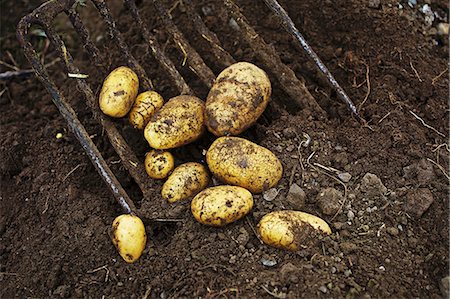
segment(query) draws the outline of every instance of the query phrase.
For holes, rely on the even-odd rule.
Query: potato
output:
[[[178,166],[169,177],[162,187],[162,197],[170,203],[172,203],[194,196],[203,189],[206,188],[209,182],[209,175],[206,167],[199,163],[194,162],[190,162]]]
[[[129,114],[129,120],[131,124],[134,128],[139,129],[144,129],[147,124],[152,116],[163,106],[164,102],[163,97],[156,92],[152,91],[147,91],[138,95],[131,110]]]
[[[282,164],[274,154],[267,149],[245,139],[236,137],[221,137],[216,139],[207,151],[206,158],[208,166],[213,175],[228,184],[237,185],[245,188],[249,190],[253,193],[260,193],[275,186],[282,176]]]
[[[315,233],[331,234],[331,230],[327,223],[320,218],[310,214],[298,211],[288,210],[283,211],[278,211],[267,214],[261,219],[257,227],[258,232],[263,242],[271,246],[295,251],[301,248],[301,246],[315,241],[313,238],[317,236]]]
[[[123,117],[129,112],[136,98],[138,92],[139,84],[138,78],[135,72],[129,68],[121,66],[112,71],[107,77],[104,82],[100,93],[99,102],[100,109],[107,115],[109,116],[118,118]]]
[[[132,263],[136,261],[141,255],[145,247],[146,241],[146,234],[144,225],[141,219],[134,215],[128,214],[124,214],[117,217],[113,222],[112,228],[113,230],[112,239],[113,243],[118,250],[122,258],[128,263]]]
[[[171,99],[153,116],[145,128],[144,135],[151,147],[157,149],[169,149],[179,147],[194,141],[200,137],[205,130],[204,123],[204,103],[198,98],[193,96],[183,95]]]
[[[156,179],[163,179],[167,177],[174,167],[174,157],[170,152],[166,151],[152,150],[146,154],[145,163],[145,168],[147,173],[151,178]]]
[[[211,226],[223,226],[233,222],[243,217],[250,212],[254,203],[252,195],[249,191],[241,187],[224,185],[208,188],[204,190],[195,196],[191,203],[191,211],[197,221],[203,224]]]
[[[216,79],[207,97],[205,118],[208,130],[217,136],[233,135],[237,135],[244,131],[254,123],[261,115],[265,109],[269,101],[271,94],[271,83],[266,73],[258,67],[248,62],[239,62],[230,66],[221,72]]]

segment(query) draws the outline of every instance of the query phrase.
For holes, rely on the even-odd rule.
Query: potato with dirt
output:
[[[164,101],[161,95],[154,91],[147,91],[138,95],[130,111],[129,116],[129,120],[131,125],[135,128],[140,130],[145,128],[145,127],[150,120],[153,115],[164,105]]]
[[[247,62],[239,62],[230,66],[221,72],[216,79],[207,97],[205,118],[208,130],[217,136],[236,135],[240,134],[253,124],[261,115],[268,104],[272,92],[270,80],[265,72],[257,66]]]
[[[151,119],[144,131],[144,135],[149,144],[152,148],[165,150],[182,146],[197,140],[205,131],[204,120],[204,102],[194,96],[182,95],[170,99]]]
[[[170,203],[172,203],[195,196],[199,192],[206,188],[209,182],[209,174],[207,168],[202,164],[194,162],[188,162],[177,167],[164,184],[161,191],[162,197]]]
[[[144,225],[141,219],[135,215],[129,214],[124,214],[115,218],[112,225],[112,239],[113,243],[118,250],[122,258],[128,263],[132,263],[136,261],[141,255],[145,247],[146,243],[146,234]]]
[[[281,178],[283,169],[282,165],[278,158],[269,150],[252,142],[242,138],[236,137],[220,137],[215,140],[208,150],[206,156],[207,163],[211,173],[222,181],[228,184],[240,186],[247,189],[253,193],[260,193],[275,186]]]
[[[146,171],[149,176],[154,179],[163,179],[167,177],[174,168],[174,157],[170,152],[166,151],[156,150],[152,150],[146,154],[145,161],[144,163]]]
[[[307,246],[310,242],[314,243],[317,233],[322,234],[331,234],[331,230],[328,224],[320,218],[310,214],[298,211],[288,210],[278,211],[267,214],[261,219],[257,227],[257,230],[263,242],[268,245],[279,248],[295,251],[301,248],[301,246]]]
[[[241,187],[235,186],[224,185],[208,188],[204,190],[195,196],[191,203],[191,211],[197,221],[205,225],[220,227],[238,220],[248,214],[252,208],[254,203],[252,194],[247,190]]]
[[[138,77],[134,71],[127,67],[122,66],[113,70],[104,81],[100,94],[99,101],[99,105],[102,112],[111,117],[120,118],[125,116],[131,109],[138,93],[139,83]]]

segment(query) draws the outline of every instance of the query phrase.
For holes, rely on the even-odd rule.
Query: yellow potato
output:
[[[145,128],[144,135],[150,146],[156,149],[169,149],[179,147],[194,141],[200,137],[205,130],[204,123],[204,103],[198,98],[193,96],[183,95],[171,99],[153,116]]]
[[[166,151],[152,150],[146,154],[145,163],[145,168],[147,173],[151,178],[156,179],[163,179],[167,177],[174,167],[174,158],[171,153]]]
[[[146,241],[146,234],[144,225],[141,219],[134,215],[128,214],[124,214],[117,217],[113,222],[112,228],[113,232],[112,239],[113,243],[118,250],[122,258],[128,263],[132,263],[138,259],[141,255],[145,247]]]
[[[237,135],[244,131],[254,123],[261,115],[265,109],[269,101],[271,93],[271,83],[266,73],[258,67],[248,62],[238,62],[228,67],[219,74],[207,97],[205,118],[208,130],[217,136],[233,135]]]
[[[301,245],[306,245],[316,240],[312,239],[318,235],[315,233],[331,234],[331,230],[327,223],[320,218],[310,214],[298,211],[288,210],[283,211],[278,211],[267,214],[261,219],[257,227],[258,232],[263,242],[271,246],[290,250],[294,251],[300,249]]]
[[[208,188],[204,190],[195,196],[191,203],[191,211],[197,221],[203,224],[211,226],[223,226],[233,222],[243,217],[250,212],[254,203],[252,195],[249,191],[241,187],[224,185]]]
[[[203,189],[206,188],[209,182],[209,175],[206,167],[199,163],[194,162],[190,162],[178,166],[169,177],[162,187],[162,197],[170,203],[172,203],[194,196]]]
[[[129,114],[129,120],[133,127],[137,129],[143,129],[147,124],[152,116],[163,106],[164,102],[162,96],[157,93],[153,91],[147,91],[138,95],[131,110]]]
[[[213,175],[228,184],[237,185],[245,188],[249,190],[253,193],[260,193],[275,186],[282,176],[282,165],[278,158],[269,150],[245,139],[236,137],[220,137],[215,140],[207,152],[206,157],[208,166]]]
[[[132,106],[138,93],[139,83],[138,78],[135,72],[129,68],[121,66],[112,71],[107,77],[104,82],[100,93],[99,102],[100,109],[107,115],[109,116],[118,118],[123,117],[128,113]]]

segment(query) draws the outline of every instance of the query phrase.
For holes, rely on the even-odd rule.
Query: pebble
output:
[[[449,23],[439,23],[437,26],[437,34],[440,35],[449,35],[449,27],[450,27]]]
[[[393,227],[388,227],[386,230],[389,234],[393,236],[397,236],[399,234],[399,230],[397,228]]]
[[[327,293],[328,290],[326,286],[322,285],[324,286],[319,287],[319,291],[321,291],[323,293]]]
[[[277,196],[279,192],[276,188],[272,188],[265,191],[264,190],[263,196],[264,200],[269,201],[270,201],[274,200]]]
[[[370,228],[368,225],[362,225],[361,227],[363,231],[368,232]]]
[[[442,279],[441,280],[439,285],[441,292],[443,296],[443,298],[449,298],[450,294],[450,276],[448,276]]]
[[[287,263],[281,267],[280,272],[281,277],[284,281],[292,283],[296,283],[298,282],[298,278],[296,274],[299,270],[300,269],[291,263]]]
[[[291,206],[293,209],[297,210],[301,210],[304,206],[306,198],[306,194],[302,188],[298,185],[298,184],[294,183],[290,186],[287,197],[287,201]]]
[[[411,8],[417,5],[417,0],[408,0],[408,4]]]
[[[361,191],[365,193],[369,196],[382,196],[387,193],[387,189],[383,184],[380,178],[374,174],[368,173],[366,173],[362,179],[361,184]]]
[[[250,238],[250,236],[246,229],[242,227],[239,231],[242,233],[236,238],[236,240],[240,245],[245,246],[248,242]]]
[[[263,256],[260,261],[264,266],[268,267],[272,267],[278,264],[277,263],[277,262],[274,257],[268,256]]]
[[[317,196],[316,201],[318,205],[322,212],[326,215],[333,215],[337,213],[340,208],[343,197],[342,193],[338,190],[334,188],[325,188],[327,189],[322,189]]]
[[[368,3],[368,7],[371,8],[378,9],[380,7],[381,3],[381,1],[379,0],[369,0]]]
[[[417,179],[420,185],[424,186],[434,181],[435,181],[436,178],[434,170],[432,163],[425,159],[421,159],[417,165],[416,171],[417,173]]]
[[[228,25],[234,30],[236,31],[240,31],[240,26],[239,26],[234,18],[230,18]]]
[[[355,216],[354,212],[350,210],[350,211],[347,212],[347,217],[349,221],[352,221],[353,220]]]
[[[340,249],[346,254],[350,253],[358,249],[358,247],[355,243],[349,242],[343,242],[339,244]]]
[[[347,183],[349,182],[352,176],[350,173],[346,172],[342,173],[340,173],[339,172],[338,177],[342,182]]]
[[[283,129],[283,131],[282,132],[284,137],[289,139],[294,138],[298,135],[297,134],[295,128],[291,127],[290,127]]]
[[[352,274],[352,272],[349,268],[348,270],[345,270],[344,273],[345,276],[348,277]]]
[[[419,189],[408,192],[406,199],[405,211],[410,215],[414,217],[419,218],[425,213],[434,201],[433,195],[428,188],[419,188]]]

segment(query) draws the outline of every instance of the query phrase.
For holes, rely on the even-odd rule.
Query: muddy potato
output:
[[[104,82],[100,94],[99,101],[99,105],[102,112],[109,116],[118,118],[123,117],[129,112],[134,102],[138,92],[139,84],[138,77],[134,71],[127,67],[121,66],[112,71],[107,77]]]
[[[204,190],[195,196],[191,203],[191,211],[197,221],[203,224],[211,226],[223,226],[233,222],[243,217],[249,213],[252,208],[254,203],[252,195],[249,191],[241,187],[224,185],[208,188]]]
[[[144,225],[141,219],[135,215],[127,214],[118,216],[113,222],[112,227],[113,230],[112,235],[112,239],[113,243],[118,250],[122,258],[128,263],[132,263],[138,259],[141,255],[145,247],[146,241],[146,234]]]
[[[278,211],[267,214],[261,219],[257,227],[258,232],[261,237],[262,241],[268,245],[275,247],[294,251],[300,249],[302,245],[306,245],[311,242],[316,241],[311,239],[318,235],[314,234],[316,233],[331,234],[331,230],[327,223],[320,218],[310,214],[298,211],[288,210],[283,211]]]
[[[260,193],[275,186],[282,176],[282,165],[278,158],[269,150],[245,139],[236,137],[221,137],[216,139],[207,151],[206,158],[208,166],[213,175],[228,184],[237,185],[245,188],[249,190],[253,193]]]
[[[145,168],[147,173],[151,178],[156,179],[163,179],[167,177],[174,168],[174,158],[172,154],[167,151],[153,150],[146,154],[145,161]]]
[[[163,106],[164,102],[163,97],[156,92],[152,91],[147,91],[138,95],[130,111],[129,115],[129,119],[130,123],[133,127],[137,129],[141,129],[145,128],[151,117]]]
[[[204,103],[198,98],[193,96],[183,95],[171,99],[153,116],[145,128],[144,135],[150,146],[156,149],[169,149],[179,147],[194,141],[200,137],[205,130],[204,123]]]
[[[233,135],[237,135],[244,131],[254,123],[258,119],[265,109],[269,101],[271,93],[271,83],[266,73],[258,67],[248,62],[239,62],[230,66],[221,72],[216,79],[207,97],[205,115],[207,129],[217,136]]]
[[[191,197],[195,195],[208,186],[209,180],[209,175],[206,167],[199,163],[194,162],[190,162],[178,166],[169,177],[162,187],[162,197],[171,203]]]

